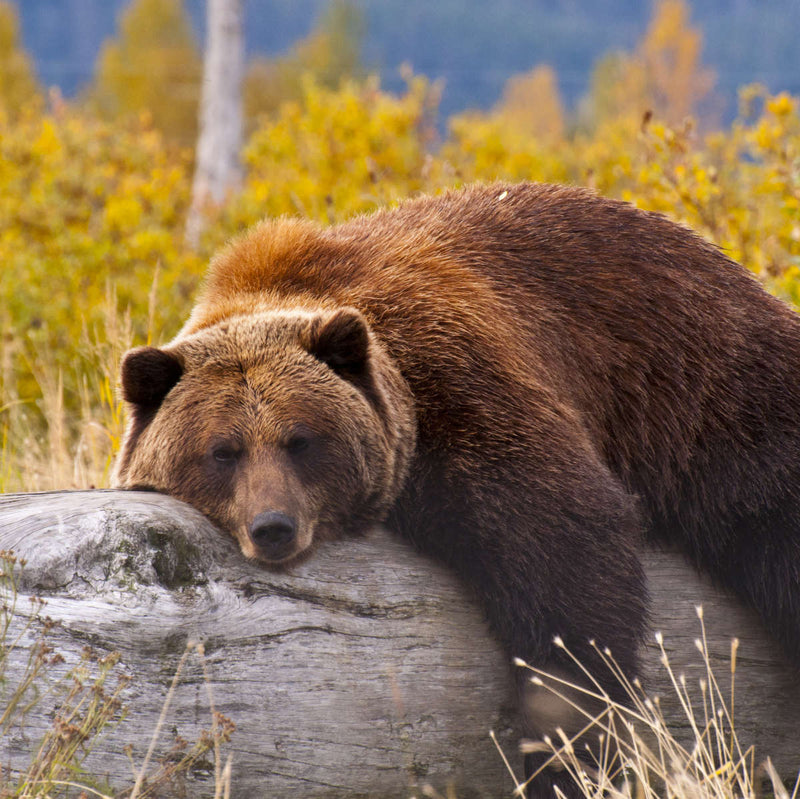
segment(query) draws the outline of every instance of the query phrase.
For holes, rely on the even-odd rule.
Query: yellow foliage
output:
[[[689,9],[685,0],[660,0],[645,36],[637,51],[638,58],[644,66],[648,87],[654,103],[653,110],[660,116],[673,124],[681,123],[686,117],[695,112],[698,104],[712,89],[714,82],[713,72],[701,66],[702,34],[689,26]]]
[[[601,59],[595,67],[591,81],[591,90],[584,107],[584,124],[590,127],[624,117],[640,118],[647,110],[672,125],[682,124],[688,116],[697,114],[700,105],[709,98],[715,79],[713,72],[701,64],[702,34],[689,25],[689,9],[685,0],[660,0],[655,6],[647,31],[633,53],[613,53]]]
[[[15,6],[7,0],[0,0],[0,113],[17,116],[23,108],[39,99],[40,88],[34,75],[31,60],[19,43],[19,22]]]
[[[14,121],[0,117],[0,252],[5,276],[0,285],[0,490],[102,484],[123,422],[114,389],[120,352],[130,344],[162,341],[176,331],[188,312],[206,258],[223,240],[264,216],[301,215],[327,222],[370,211],[420,192],[434,192],[472,180],[536,180],[578,183],[666,214],[698,230],[751,268],[774,291],[800,307],[800,112],[797,99],[751,87],[742,91],[740,119],[727,131],[701,135],[690,122],[673,128],[657,117],[611,116],[591,128],[548,139],[529,127],[508,125],[498,113],[462,115],[452,119],[446,140],[438,142],[434,120],[440,91],[422,78],[409,76],[407,90],[398,97],[381,90],[376,81],[327,87],[312,79],[304,80],[301,99],[284,104],[253,133],[244,151],[246,174],[242,190],[211,221],[200,254],[184,248],[183,229],[190,196],[190,166],[185,155],[170,146],[145,117],[111,124],[62,107],[55,114],[32,109]]]
[[[248,65],[243,88],[245,118],[251,129],[261,116],[277,112],[281,104],[290,101],[301,101],[304,95],[303,83],[310,79],[324,88],[336,88],[342,80],[359,78],[361,73],[360,53],[363,24],[362,14],[352,0],[331,0],[324,14],[309,35],[295,44],[287,55],[276,58],[256,57]]]
[[[346,82],[338,90],[325,89],[311,79],[304,80],[302,101],[285,103],[275,119],[265,118],[244,149],[244,160],[247,172],[242,192],[226,209],[217,235],[231,233],[265,216],[300,215],[324,221],[334,221],[441,185],[439,162],[428,153],[434,135],[433,114],[438,103],[438,90],[422,78],[410,78],[407,94],[399,98],[381,91],[375,79],[364,83]]]
[[[105,43],[97,62],[94,81],[88,96],[89,105],[106,118],[113,119],[128,114],[151,113],[155,126],[166,135],[187,146],[193,145],[196,137],[202,67],[199,53],[182,0],[134,0],[121,17],[119,38]]]
[[[522,75],[513,76],[506,83],[501,100],[495,108],[494,115],[506,125],[523,134],[550,141],[562,139],[565,131],[565,114],[558,87],[555,71],[549,65],[539,65],[529,72]]]
[[[113,126],[73,111],[62,116],[29,114],[15,123],[0,120],[0,261],[3,265],[3,279],[0,283],[0,438],[5,423],[16,432],[27,431],[24,439],[8,437],[0,456],[0,467],[18,449],[27,463],[37,442],[48,439],[41,431],[63,415],[60,425],[66,432],[62,446],[86,440],[80,420],[105,407],[102,429],[110,431],[117,408],[89,389],[101,374],[113,386],[117,377],[105,368],[134,338],[144,342],[150,330],[173,332],[177,327],[203,267],[198,256],[183,249],[180,231],[189,199],[189,165],[186,158],[166,147],[161,137],[143,120]],[[118,308],[129,308],[136,325],[122,337]],[[150,310],[149,292],[159,269],[156,300]],[[23,485],[50,486],[30,478]]]

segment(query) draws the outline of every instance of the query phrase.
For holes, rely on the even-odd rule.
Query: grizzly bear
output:
[[[163,491],[190,503],[235,536],[246,556],[281,565],[309,555],[317,542],[361,531],[382,520],[422,550],[449,565],[476,594],[509,654],[580,680],[580,672],[554,640],[557,635],[615,699],[622,696],[618,683],[603,667],[596,647],[607,647],[628,676],[636,673],[638,647],[646,628],[646,588],[636,550],[643,538],[680,545],[695,564],[755,608],[795,661],[800,660],[800,319],[790,308],[765,292],[748,272],[693,232],[664,218],[577,188],[527,184],[478,186],[415,200],[329,228],[291,218],[264,222],[228,246],[212,263],[204,290],[186,325],[168,347],[133,349],[123,359],[121,385],[131,418],[115,471],[118,486]],[[535,704],[529,722],[534,733],[552,732],[553,720],[537,721]],[[542,796],[553,782],[572,793],[557,773],[533,785]]]

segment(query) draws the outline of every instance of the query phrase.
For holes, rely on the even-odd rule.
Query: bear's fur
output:
[[[168,347],[134,349],[124,360],[121,385],[132,416],[115,474],[119,486],[154,488],[188,501],[235,535],[246,555],[282,563],[308,553],[316,542],[384,519],[420,548],[450,565],[477,594],[509,652],[541,667],[576,673],[553,639],[558,634],[577,657],[601,676],[593,641],[610,648],[623,669],[632,675],[646,619],[646,591],[636,551],[642,536],[680,544],[695,563],[754,607],[797,663],[800,657],[800,322],[794,312],[764,291],[748,272],[690,231],[651,213],[574,188],[521,184],[480,186],[414,201],[330,228],[295,220],[265,221],[214,258],[203,294],[179,336]]]

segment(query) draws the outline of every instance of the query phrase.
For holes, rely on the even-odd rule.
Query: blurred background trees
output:
[[[118,119],[127,115],[146,112],[152,115],[153,122],[165,135],[185,145],[193,145],[197,134],[198,107],[202,69],[201,56],[182,0],[133,0],[120,19],[118,35],[104,44],[96,64],[94,78],[86,96],[86,101],[94,112],[106,119]]]
[[[350,0],[331,0],[311,32],[293,45],[285,55],[274,58],[258,57],[252,59],[248,67],[244,85],[244,97],[245,117],[251,130],[262,115],[275,113],[284,102],[301,100],[303,94],[303,82],[309,80],[325,88],[335,88],[344,78],[361,78],[365,75],[361,62],[361,51],[364,28],[363,15]]]
[[[243,0],[207,0],[207,41],[204,61],[199,134],[196,148],[191,206],[186,226],[186,242],[194,248],[205,225],[207,208],[218,206],[239,188],[241,180],[240,155],[242,144],[242,82],[244,66]]]
[[[520,133],[548,141],[558,140],[563,137],[566,129],[566,111],[559,91],[557,77],[554,69],[550,65],[542,64],[533,68],[530,72],[513,76],[506,82],[500,101],[495,107],[493,113],[504,124]]]
[[[31,59],[21,45],[19,33],[19,20],[16,7],[7,0],[0,0],[0,107],[4,114],[16,115],[26,105],[40,96],[41,90],[35,75]]]
[[[688,115],[701,116],[708,124],[720,121],[711,116],[717,109],[708,103],[715,83],[714,72],[703,65],[701,60],[703,38],[701,32],[690,24],[688,4],[683,0],[662,0],[655,7],[653,16],[644,35],[632,53],[612,52],[602,58],[592,72],[590,90],[581,110],[584,124],[593,125],[622,116],[641,116],[644,109],[648,109],[657,117],[672,125],[680,124]]]

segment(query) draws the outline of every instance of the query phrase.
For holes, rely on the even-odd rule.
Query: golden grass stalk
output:
[[[592,676],[557,639],[558,644],[589,679],[588,687],[559,678],[522,662],[516,663],[532,672],[531,682],[543,686],[581,713],[587,721],[584,727],[570,738],[559,728],[554,738],[546,737],[540,741],[524,741],[521,746],[523,752],[549,753],[549,757],[543,767],[562,769],[569,773],[587,799],[632,799],[753,799],[762,796],[762,780],[768,779],[775,797],[790,799],[770,760],[756,766],[752,748],[744,748],[738,739],[734,723],[734,685],[738,640],[731,642],[731,696],[724,696],[710,665],[702,608],[696,608],[702,635],[694,642],[705,663],[706,675],[698,683],[700,698],[695,700],[684,676],[674,672],[666,652],[661,634],[655,634],[662,662],[693,735],[689,744],[683,744],[672,734],[664,719],[658,699],[651,699],[637,682],[628,681],[609,651],[595,648],[604,663],[624,687],[629,701],[628,706],[613,701]],[[516,786],[515,794],[523,797],[528,783],[541,769],[524,781],[517,778],[508,761],[504,759]],[[591,715],[575,699],[576,695],[590,699],[589,705],[603,709]],[[797,799],[800,776],[791,797]]]
[[[86,785],[86,778],[81,779],[83,763],[100,735],[123,719],[127,711],[122,702],[123,692],[132,679],[118,670],[119,656],[114,652],[99,659],[91,649],[85,647],[76,665],[63,674],[64,658],[52,647],[49,635],[56,624],[40,614],[46,603],[37,598],[28,614],[20,610],[17,596],[18,572],[25,565],[9,552],[0,552],[0,708],[0,737],[13,726],[23,728],[28,714],[41,711],[44,701],[55,699],[54,719],[26,768],[13,772],[8,769],[0,769],[0,798],[50,799],[73,788],[85,795],[112,799],[103,789]],[[178,740],[151,770],[161,730],[186,661],[193,652],[204,658],[202,647],[190,641],[176,671],[147,752],[131,789],[114,795],[135,799],[164,794],[164,786],[172,786],[209,752],[215,752],[215,799],[230,799],[231,758],[223,767],[221,745],[228,741],[235,727],[231,721],[215,710],[208,685],[212,714],[212,730],[203,732],[192,745]],[[27,658],[15,655],[22,648],[28,648]],[[203,670],[208,684],[209,676],[204,659]],[[21,668],[11,669],[12,657],[15,665],[22,662]],[[109,687],[112,676],[116,676],[116,684]]]
[[[103,330],[83,329],[79,356],[71,366],[71,380],[67,380],[54,352],[30,348],[27,354],[29,372],[35,379],[36,385],[30,396],[20,396],[10,368],[11,358],[0,354],[0,433],[0,493],[102,487],[108,485],[113,457],[119,446],[124,427],[123,411],[117,388],[121,357],[133,344],[133,334],[130,314],[119,310],[115,292],[109,288],[105,297]],[[65,384],[78,387],[69,394],[65,391]],[[14,346],[20,347],[21,336],[14,337]]]

